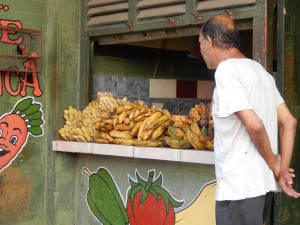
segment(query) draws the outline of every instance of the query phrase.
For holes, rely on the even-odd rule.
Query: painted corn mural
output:
[[[184,202],[176,200],[168,190],[162,186],[163,182],[163,178],[162,173],[155,179],[155,170],[149,170],[147,179],[142,178],[136,169],[136,176],[135,180],[128,176],[128,181],[130,185],[127,191],[127,196],[126,207],[123,201],[118,187],[109,171],[105,168],[99,168],[97,172],[92,173],[85,167],[82,172],[89,178],[89,189],[87,195],[87,203],[90,210],[100,223],[104,225],[181,225],[215,225],[214,208],[214,195],[216,186],[214,181],[210,182],[203,187],[190,205],[176,213],[176,208],[180,208]]]

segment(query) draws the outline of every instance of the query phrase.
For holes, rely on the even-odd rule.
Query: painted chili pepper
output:
[[[84,168],[83,173],[89,177],[89,190],[87,196],[87,200],[89,207],[92,212],[98,219],[103,225],[127,225],[129,221],[125,206],[118,191],[117,187],[110,174],[105,168],[101,168],[95,173],[90,173],[88,169]]]
[[[154,170],[148,172],[148,177],[147,181],[141,178],[137,172],[136,174],[137,182],[135,182],[129,178],[131,188],[129,190],[127,194],[128,198],[126,207],[129,218],[130,225],[175,225],[175,219],[174,208],[179,207],[184,203],[182,202],[176,201],[166,189],[162,187],[162,178],[161,174],[154,182]]]

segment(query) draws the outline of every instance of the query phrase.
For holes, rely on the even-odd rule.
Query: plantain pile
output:
[[[150,147],[169,146],[173,148],[186,149],[191,148],[204,150],[203,149],[213,150],[213,121],[211,120],[210,107],[204,104],[196,105],[189,111],[189,115],[171,115],[169,111],[165,109],[160,111],[146,106],[142,101],[130,102],[125,98],[121,99],[116,99],[112,97],[105,96],[97,100],[92,101],[82,112],[70,106],[69,109],[64,111],[64,117],[66,120],[64,127],[59,130],[61,137],[66,140],[72,141],[89,142],[93,142],[105,144],[111,143],[123,145],[132,145],[146,147]]]
[[[213,122],[211,119],[210,106],[202,103],[199,105],[195,104],[195,107],[191,108],[189,112],[189,116],[183,115],[172,115],[171,118],[173,125],[168,128],[167,132],[167,136],[165,136],[165,143],[169,146],[173,148],[186,149],[193,147],[195,149],[202,150],[204,149],[213,150]]]

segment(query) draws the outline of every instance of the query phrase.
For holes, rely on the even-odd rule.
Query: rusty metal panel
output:
[[[153,17],[167,16],[174,15],[184,14],[186,10],[185,4],[179,4],[175,5],[161,7],[157,7],[153,8],[145,9],[140,10],[138,14],[137,19],[139,19]]]
[[[229,8],[246,6],[250,5],[254,5],[256,2],[256,0],[207,0],[209,1],[198,0],[197,6],[196,7],[196,11],[204,11],[217,9],[222,8]]]
[[[127,1],[125,0],[89,0],[87,4],[88,7],[93,7],[107,5],[118,3],[123,2],[128,2],[128,0]]]
[[[99,24],[99,25],[103,24],[116,23],[129,20],[128,19],[128,12],[124,12],[120,13],[117,13],[106,15],[99,16],[90,18],[88,21],[88,25],[92,25]]]
[[[110,14],[122,11],[127,11],[128,9],[128,2],[124,2],[126,3],[121,3],[110,5],[100,6],[88,9],[88,16],[99,15],[106,14],[110,13]]]
[[[142,8],[154,7],[168,5],[174,4],[183,3],[186,1],[184,0],[163,0],[165,1],[159,0],[139,0],[137,4],[137,8],[141,9]]]

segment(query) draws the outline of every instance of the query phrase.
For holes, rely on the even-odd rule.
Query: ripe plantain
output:
[[[161,136],[166,128],[165,128],[162,126],[159,127],[154,130],[154,131],[152,135],[152,139],[156,139]]]
[[[123,113],[125,110],[125,106],[121,106],[117,108],[116,113],[119,114]]]
[[[197,123],[194,122],[191,124],[191,128],[194,133],[198,136],[202,135],[201,134],[200,128],[199,127]]]
[[[208,136],[204,136],[202,135],[198,137],[200,142],[205,142],[213,140]]]
[[[150,123],[148,127],[145,129],[150,129],[159,127],[161,125],[168,120],[169,120],[169,119],[168,115],[163,115],[161,116],[157,119]]]
[[[137,136],[138,133],[140,128],[143,123],[143,121],[139,121],[141,122],[137,122],[134,126],[131,132],[132,137],[133,136]]]
[[[171,138],[176,139],[183,139],[185,135],[185,133],[182,129],[173,127],[174,126],[170,126],[168,129],[168,133],[170,137],[171,135]]]
[[[129,125],[123,124],[117,124],[114,128],[114,130],[121,131],[129,131],[130,129]]]
[[[107,133],[104,132],[100,132],[99,134],[99,138],[100,137],[103,139],[105,139],[110,142],[113,142],[114,139]]]
[[[135,125],[135,122],[131,121],[130,120],[129,127],[131,131],[134,127]]]
[[[171,120],[167,120],[169,121],[164,122],[161,126],[166,129],[167,127],[168,129],[168,127],[173,125],[173,122]]]
[[[141,140],[145,141],[149,139],[152,135],[154,131],[154,129],[150,129],[148,130],[143,130],[143,132],[142,132],[139,140]]]
[[[115,119],[104,119],[103,122],[109,124],[113,124],[113,120]]]
[[[184,115],[171,115],[171,118],[170,119],[174,122],[179,122],[191,124],[192,122],[193,121],[186,116]]]
[[[127,115],[127,111],[124,111],[120,114],[118,122],[120,124],[122,124],[125,119]]]
[[[154,123],[154,121],[158,119],[158,118],[162,116],[161,112],[156,112],[154,113],[148,118],[144,121],[144,129],[152,129],[150,128],[148,127],[153,125],[150,124]]]
[[[191,108],[189,112],[189,116],[194,120],[192,121],[196,120],[194,121],[200,120],[200,116],[196,108],[194,107],[195,108]]]
[[[171,114],[168,110],[164,109],[161,111],[163,115],[167,115],[170,119],[171,115]]]
[[[105,144],[109,144],[110,143],[107,139],[101,138],[96,138],[95,141],[97,143]]]
[[[213,150],[214,149],[214,145],[213,141],[207,141],[206,144],[206,148],[209,150]]]
[[[135,146],[146,147],[158,147],[163,145],[163,142],[159,141],[150,141],[152,140],[145,141],[141,141],[135,140],[134,143]]]
[[[129,125],[131,121],[130,120],[127,116],[124,120],[124,124]]]
[[[186,140],[180,140],[172,138],[168,136],[166,136],[165,139],[165,143],[169,146],[173,148],[182,149],[187,149],[191,147],[191,144]]]
[[[119,131],[113,130],[109,132],[110,136],[117,138],[123,138],[132,139],[133,137],[131,136],[129,131]]]
[[[113,142],[113,143],[121,145],[133,145],[134,143],[134,139],[122,138],[115,138]]]
[[[205,149],[205,144],[202,142],[200,142],[196,134],[192,132],[192,131],[189,127],[185,127],[184,129],[185,131],[186,137],[189,142],[193,147],[195,149]]]

